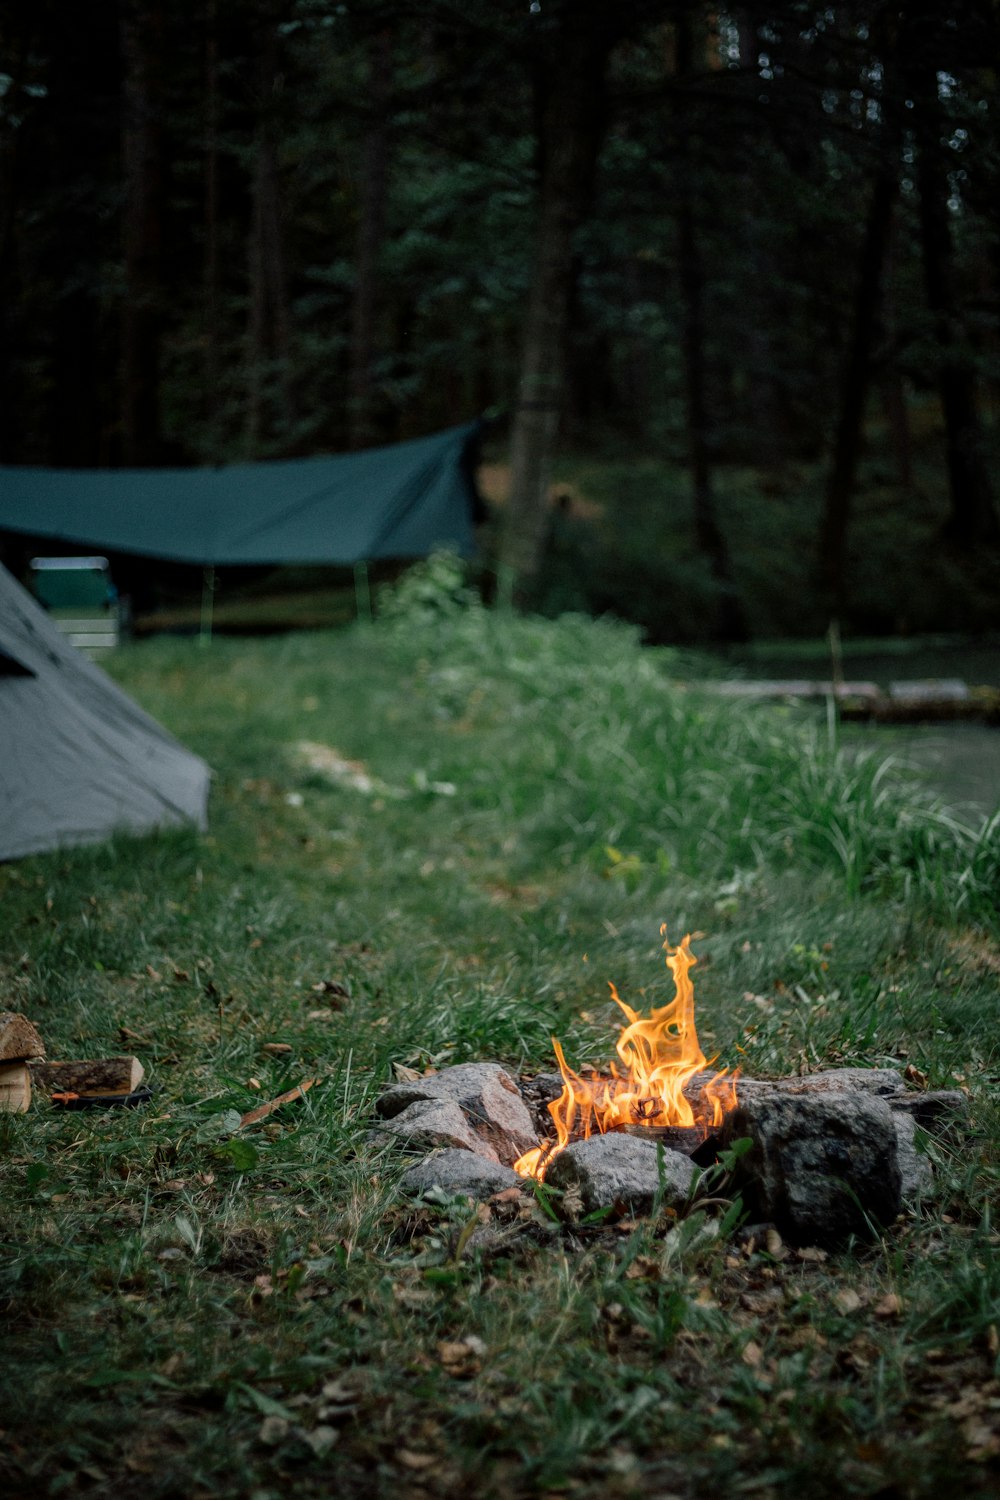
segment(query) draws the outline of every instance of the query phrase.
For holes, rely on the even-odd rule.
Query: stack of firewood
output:
[[[22,1113],[28,1110],[31,1101],[32,1081],[30,1063],[45,1057],[44,1043],[32,1023],[22,1014],[11,1012],[0,1012],[0,1112]]]
[[[0,1112],[23,1113],[30,1107],[33,1086],[56,1104],[109,1104],[130,1102],[145,1075],[142,1063],[136,1057],[116,1057],[76,1061],[45,1061],[44,1042],[33,1024],[21,1013],[0,1012]]]

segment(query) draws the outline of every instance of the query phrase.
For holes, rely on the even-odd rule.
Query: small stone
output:
[[[609,1208],[641,1214],[650,1209],[660,1188],[659,1155],[662,1148],[664,1207],[677,1206],[687,1199],[694,1174],[693,1164],[686,1156],[641,1138],[620,1133],[609,1133],[573,1143],[556,1157],[547,1173],[546,1182],[561,1189],[577,1188],[586,1214]]]
[[[537,1134],[533,1120],[512,1077],[496,1062],[458,1065],[416,1080],[397,1083],[385,1091],[376,1102],[376,1111],[390,1120],[420,1101],[438,1101],[452,1103],[461,1109],[471,1129],[494,1157],[512,1163],[537,1143]]]
[[[404,1190],[417,1193],[436,1186],[447,1192],[462,1193],[483,1200],[505,1189],[520,1187],[523,1180],[511,1169],[499,1163],[492,1163],[467,1150],[444,1149],[429,1156],[409,1169],[401,1180]]]
[[[499,1163],[499,1156],[484,1140],[473,1131],[459,1105],[451,1101],[439,1099],[419,1099],[380,1126],[380,1132],[396,1136],[407,1144],[419,1147],[454,1147],[483,1158],[492,1163]]]

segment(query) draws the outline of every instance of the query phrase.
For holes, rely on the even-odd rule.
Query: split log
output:
[[[45,1054],[45,1046],[38,1032],[31,1022],[23,1014],[11,1012],[0,1012],[0,1062],[22,1061],[33,1058],[43,1058]]]
[[[28,1066],[22,1062],[0,1065],[0,1113],[24,1113],[29,1108],[31,1097],[31,1076]]]
[[[76,1094],[82,1097],[132,1093],[144,1078],[144,1067],[136,1057],[114,1057],[81,1061],[42,1062],[32,1065],[31,1072],[35,1085],[50,1094],[59,1092]]]

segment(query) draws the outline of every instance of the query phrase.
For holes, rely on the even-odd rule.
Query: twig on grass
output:
[[[238,1130],[257,1123],[266,1118],[283,1105],[301,1097],[314,1085],[316,1079],[310,1078],[304,1080],[292,1089],[269,1101],[254,1108],[241,1116]]]

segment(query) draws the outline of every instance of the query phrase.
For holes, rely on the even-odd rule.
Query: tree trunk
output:
[[[362,149],[358,229],[356,245],[356,278],[353,298],[349,382],[349,446],[356,450],[370,445],[376,438],[374,369],[377,356],[377,317],[379,290],[379,268],[384,240],[389,179],[390,134],[389,111],[393,80],[392,35],[385,30],[372,40],[369,67],[371,114]]]
[[[126,465],[154,465],[162,456],[160,401],[160,354],[162,330],[161,281],[161,238],[164,185],[160,67],[163,54],[163,18],[159,4],[141,0],[126,0],[121,14],[121,44],[124,70],[123,89],[124,257],[125,293],[122,315],[122,458]]]
[[[511,579],[517,602],[528,603],[536,586],[551,522],[548,494],[549,476],[563,401],[574,271],[573,241],[590,201],[597,156],[603,132],[603,99],[606,67],[617,36],[604,8],[590,0],[560,21],[553,56],[541,58],[536,92],[540,169],[535,247],[530,293],[524,319],[517,406],[512,425],[510,449],[510,491],[500,556],[501,573]]]
[[[207,0],[204,79],[205,95],[204,208],[204,256],[203,265],[205,318],[204,375],[204,406],[212,457],[222,456],[215,452],[219,435],[218,413],[222,367],[220,304],[221,288],[220,199],[220,167],[219,134],[220,127],[219,60],[217,0]]]
[[[883,276],[883,306],[882,321],[889,350],[882,388],[884,411],[895,463],[897,485],[905,494],[912,490],[914,482],[912,443],[904,380],[895,355],[895,348],[898,338],[898,330],[894,284],[899,242],[899,215],[894,215],[891,223],[886,261]]]
[[[274,25],[265,23],[265,32],[259,43],[257,104],[259,113],[255,144],[251,222],[248,246],[249,300],[248,327],[248,395],[245,434],[247,457],[257,456],[265,436],[268,395],[272,391],[282,438],[289,437],[294,418],[291,385],[291,321],[288,301],[279,171],[274,126],[270,115],[283,84],[275,52]]]
[[[877,331],[884,271],[898,181],[894,162],[886,161],[874,183],[858,265],[847,353],[842,369],[837,423],[830,469],[827,479],[819,545],[818,574],[830,605],[838,614],[844,604],[846,545],[851,505],[862,448],[864,418],[871,376],[872,352]]]
[[[909,69],[907,93],[915,101],[914,118],[925,290],[928,306],[934,318],[940,361],[938,382],[946,437],[946,460],[952,509],[945,529],[947,537],[964,550],[996,539],[1000,533],[986,458],[984,440],[978,411],[975,375],[968,355],[962,350],[958,336],[959,314],[954,297],[952,267],[953,253],[948,201],[950,194],[941,138],[946,132],[938,91],[937,59],[929,56],[925,31],[915,30],[916,17],[911,18],[910,44],[917,54]]]
[[[689,121],[680,116],[674,133],[673,146],[678,269],[682,306],[681,353],[684,368],[688,454],[692,487],[693,517],[697,545],[707,559],[719,591],[719,606],[713,634],[729,640],[747,639],[747,629],[733,582],[729,551],[717,518],[710,453],[710,420],[707,400],[704,277],[696,226],[695,174],[690,149]],[[678,76],[682,79],[692,72],[694,40],[691,17],[684,15],[676,23]]]

